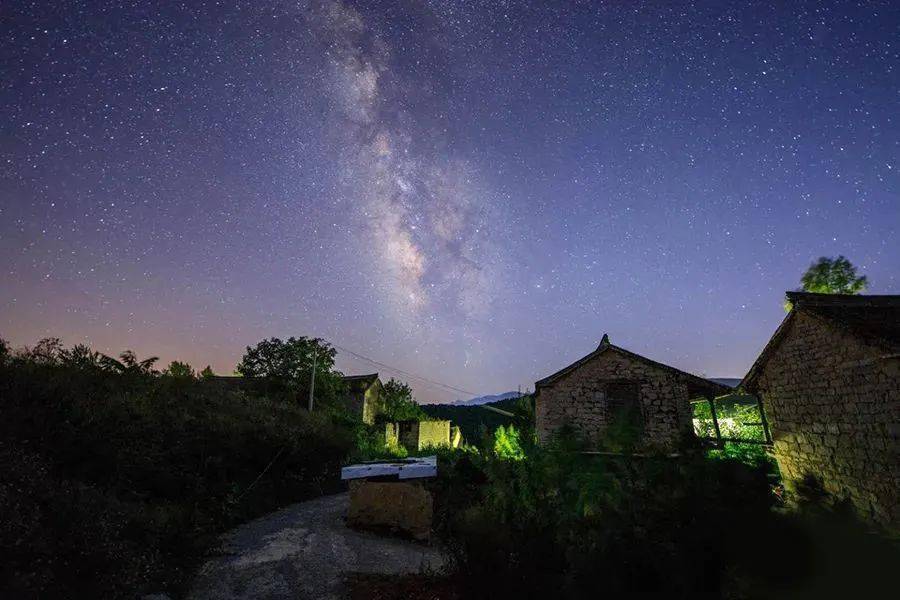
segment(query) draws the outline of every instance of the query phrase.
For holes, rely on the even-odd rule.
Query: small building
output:
[[[383,386],[377,373],[372,374],[348,376],[343,377],[343,381],[346,387],[346,407],[351,414],[359,418],[366,424],[374,424],[376,416],[381,409]]]
[[[427,448],[446,447],[458,447],[461,441],[461,434],[459,428],[452,425],[450,420],[426,420],[420,421],[411,420],[385,424],[385,441],[388,446],[401,446],[410,452],[418,452]]]
[[[788,489],[808,476],[816,478],[826,491],[839,498],[848,498],[862,516],[896,527],[900,522],[900,445],[900,296],[850,296],[788,292],[793,308],[776,331],[743,380],[742,387],[759,397],[766,412],[774,443],[774,453]]]
[[[729,387],[632,353],[611,343],[605,334],[596,350],[535,384],[536,428],[539,440],[543,443],[564,426],[568,426],[598,446],[612,427],[629,426],[637,435],[637,445],[643,447],[672,448],[685,438],[693,435],[691,399],[701,397],[711,399],[729,392]]]

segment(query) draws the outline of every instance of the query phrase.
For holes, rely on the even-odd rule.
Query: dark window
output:
[[[631,381],[607,383],[607,407],[610,425],[639,431],[643,423],[641,410],[639,384]]]

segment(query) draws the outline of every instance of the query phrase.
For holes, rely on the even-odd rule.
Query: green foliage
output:
[[[367,461],[383,459],[394,459],[409,457],[406,448],[395,443],[389,445],[385,439],[385,432],[383,426],[370,426],[358,422],[356,429],[356,446],[353,461]]]
[[[707,454],[710,458],[724,460],[733,460],[738,461],[751,467],[758,468],[769,471],[773,476],[777,474],[777,464],[773,458],[768,454],[764,446],[757,444],[725,442],[722,448],[709,450]]]
[[[177,361],[172,361],[169,365],[163,372],[164,375],[180,379],[195,379],[197,376],[194,370],[188,363]]]
[[[670,459],[586,456],[578,452],[582,442],[563,434],[552,447],[540,448],[528,443],[523,445],[524,460],[509,460],[495,454],[468,453],[440,458],[437,513],[442,536],[455,551],[460,570],[472,595],[510,597],[595,597],[600,584],[605,597],[630,597],[644,595],[719,597],[728,594],[726,586],[739,580],[760,586],[756,569],[763,571],[763,550],[778,527],[771,509],[775,501],[765,473],[732,460],[711,461],[697,455],[677,462]]]
[[[716,409],[719,428],[722,437],[740,440],[762,442],[766,441],[759,405],[753,396],[734,394],[716,399]],[[708,402],[703,401],[692,403],[694,429],[699,438],[715,439],[715,430],[710,406]]]
[[[525,456],[520,437],[519,431],[512,424],[505,428],[502,424],[494,431],[494,443],[493,450],[495,455],[499,458],[507,460],[523,460]]]
[[[859,294],[866,289],[868,282],[866,276],[858,276],[854,265],[842,255],[835,258],[821,257],[806,270],[801,279],[802,291],[806,292],[826,294]],[[789,300],[785,300],[785,308],[788,312],[791,307]]]
[[[821,498],[806,491],[799,514],[787,512],[772,489],[770,464],[748,460],[743,448],[728,446],[715,460],[695,452],[677,458],[585,455],[583,441],[564,431],[551,445],[542,448],[523,440],[524,460],[508,460],[494,453],[470,449],[439,452],[438,480],[435,484],[436,516],[439,535],[453,553],[465,597],[492,598],[528,597],[604,598],[822,598],[832,589],[846,590],[840,597],[851,595],[853,586],[864,586],[872,597],[890,581],[890,564],[899,557],[897,544],[872,536],[843,512],[818,508]]]
[[[382,394],[382,405],[378,417],[379,422],[391,422],[411,420],[420,421],[429,418],[412,396],[412,391],[408,384],[391,378],[388,382],[384,383]]]
[[[449,420],[460,429],[464,440],[471,445],[477,445],[486,439],[492,442],[492,436],[497,427],[514,424],[523,435],[529,435],[534,423],[534,404],[532,396],[523,396],[519,398],[511,398],[483,405],[471,406],[464,406],[445,404],[437,404],[421,405],[422,410],[431,418],[436,419]],[[505,412],[513,413],[512,417],[493,411],[486,407],[497,408]]]
[[[334,369],[336,350],[322,339],[302,337],[291,337],[284,341],[278,338],[265,339],[254,346],[248,346],[242,359],[235,369],[237,373],[257,382],[257,388],[265,393],[296,400],[299,393],[309,390],[314,356],[316,365],[315,378],[315,400],[331,403],[340,396],[343,390],[342,375]]]
[[[0,597],[70,597],[73,590],[86,597],[134,597],[163,590],[178,592],[189,572],[221,531],[275,508],[337,488],[339,467],[353,451],[355,441],[352,426],[328,410],[310,414],[297,406],[202,380],[151,375],[150,362],[128,358],[112,368],[85,349],[68,351],[49,341],[0,363],[0,403],[4,417],[0,422],[0,566]]]
[[[208,380],[214,377],[215,375],[210,365],[207,365],[200,373],[199,377],[205,380]]]

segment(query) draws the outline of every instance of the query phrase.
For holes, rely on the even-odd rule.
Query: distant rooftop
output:
[[[373,374],[355,375],[345,376],[341,379],[349,386],[351,390],[358,391],[365,391],[375,383],[379,378],[379,373],[371,373]]]

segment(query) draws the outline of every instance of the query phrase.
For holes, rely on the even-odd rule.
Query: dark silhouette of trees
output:
[[[180,379],[196,379],[196,374],[192,367],[188,363],[177,361],[172,361],[169,365],[163,372],[164,375]]]
[[[283,339],[276,338],[264,339],[254,346],[248,346],[244,355],[236,370],[242,376],[256,380],[261,388],[272,394],[280,393],[297,400],[304,393],[308,393],[313,369],[313,361],[315,356],[315,397],[317,402],[334,400],[343,390],[342,374],[334,370],[336,350],[325,341],[319,338],[302,337]]]
[[[153,375],[159,373],[152,367],[160,359],[155,356],[139,361],[136,355],[132,350],[126,350],[119,355],[118,360],[108,356],[103,356],[103,364],[110,370],[119,372],[123,374],[142,375]]]

